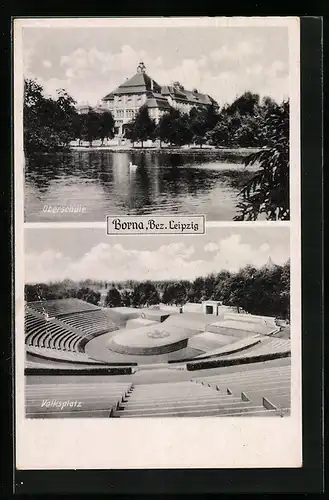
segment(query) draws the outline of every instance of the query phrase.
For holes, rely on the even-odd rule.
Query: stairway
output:
[[[206,386],[192,381],[183,382],[151,384],[133,386],[127,391],[126,396],[111,413],[111,417],[120,418],[135,418],[154,417],[158,418],[171,417],[232,416],[251,416],[255,415],[268,416],[275,414],[276,410],[268,406],[260,405],[255,405],[242,393],[239,397],[228,393],[222,393],[215,388]]]

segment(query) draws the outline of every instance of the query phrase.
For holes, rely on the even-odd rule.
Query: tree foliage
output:
[[[75,107],[76,101],[63,89],[58,89],[56,93],[56,98],[45,95],[42,86],[35,81],[27,78],[24,83],[24,106],[23,115],[24,137],[24,149],[29,154],[41,152],[51,152],[62,151],[68,148],[70,141],[77,139],[80,141],[87,140],[91,145],[93,140],[100,138],[103,144],[104,138],[113,138],[114,120],[112,114],[108,111],[98,113],[91,109],[85,114],[78,114]]]
[[[214,128],[218,120],[218,116],[216,110],[212,104],[211,106],[204,108],[199,109],[195,108],[195,107],[191,109],[189,116],[190,120],[190,129],[193,141],[201,147],[206,141],[208,137],[208,133]]]
[[[49,96],[45,96],[43,90],[42,86],[35,81],[27,78],[24,83],[24,102],[23,117],[24,139],[24,148],[27,153],[44,152],[52,152],[64,149],[68,147],[69,143],[74,137],[74,132],[73,122],[77,113],[75,109],[75,102],[72,97],[68,95],[64,89],[57,90],[57,95],[55,99]]]
[[[135,286],[132,296],[132,305],[135,307],[139,307],[147,305],[147,306],[152,305],[158,304],[160,301],[160,296],[158,291],[153,283],[149,281],[145,281],[147,282],[142,282]]]
[[[95,305],[98,305],[100,300],[100,292],[94,290],[88,287],[81,287],[77,292],[76,294],[76,298],[80,299]]]
[[[246,158],[245,164],[248,166],[258,164],[259,168],[252,178],[248,180],[240,193],[241,200],[237,206],[239,213],[234,220],[242,220],[255,221],[263,214],[267,220],[289,220],[290,216],[289,191],[289,103],[285,101],[282,105],[269,110],[263,117],[263,128],[262,132],[265,145],[265,149],[252,154]]]
[[[156,125],[155,124],[154,120],[151,119],[149,115],[148,108],[144,105],[139,108],[138,112],[135,117],[130,123],[126,125],[125,130],[125,137],[131,140],[132,142],[139,141],[141,142],[143,148],[143,142],[149,139],[153,138]]]
[[[105,300],[105,304],[109,307],[118,307],[122,305],[122,301],[120,292],[119,291],[116,287],[113,287],[109,289]]]

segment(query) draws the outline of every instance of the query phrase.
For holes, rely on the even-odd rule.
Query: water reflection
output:
[[[74,151],[67,154],[49,155],[40,155],[26,161],[25,170],[25,212],[27,221],[50,221],[59,220],[66,221],[78,218],[85,221],[100,221],[110,214],[125,214],[136,215],[177,212],[191,214],[204,213],[209,220],[232,220],[236,212],[237,194],[242,183],[252,173],[243,167],[240,158],[230,156],[229,160],[222,155],[162,153],[156,152],[121,152],[95,151]],[[83,204],[87,209],[84,214],[54,214],[43,212],[44,205],[61,206],[68,204],[72,205]],[[130,162],[139,167],[135,170],[128,167]]]

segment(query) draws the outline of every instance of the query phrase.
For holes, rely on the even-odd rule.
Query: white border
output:
[[[15,248],[16,374],[16,465],[19,469],[75,469],[98,468],[102,469],[133,468],[252,468],[300,467],[302,462],[301,419],[301,336],[300,203],[299,62],[299,18],[186,18],[66,19],[15,19],[14,63],[15,71],[14,77],[15,99],[14,105],[15,183]],[[292,348],[292,408],[290,418],[204,418],[150,419],[32,420],[24,420],[24,236],[23,211],[24,195],[22,128],[22,98],[23,93],[22,64],[22,27],[92,27],[120,27],[189,26],[193,27],[273,26],[287,26],[289,30],[290,86],[291,125],[290,129],[291,151],[291,223],[278,223],[291,226],[291,276]],[[25,224],[25,227],[106,227],[106,221],[94,224],[44,223]],[[238,222],[216,223],[207,223],[207,227],[242,226],[251,225],[270,226],[279,224],[268,222],[242,223]]]

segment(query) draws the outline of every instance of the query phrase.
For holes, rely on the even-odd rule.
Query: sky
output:
[[[58,281],[68,278],[75,280],[90,279],[116,281],[132,279],[139,280],[194,279],[198,276],[202,276],[225,269],[233,272],[248,264],[260,267],[268,262],[270,257],[275,264],[284,264],[289,258],[289,230],[288,226],[274,227],[226,227],[208,228],[206,235],[134,236],[108,236],[103,229],[89,228],[41,228],[25,228],[25,283],[32,283]]]
[[[213,27],[149,27],[145,28],[129,27],[23,27],[23,71],[25,77],[36,78],[52,96],[57,88],[64,88],[80,103],[85,102],[94,105],[107,94],[136,73],[137,64],[141,61],[145,62],[147,74],[161,85],[179,81],[189,90],[196,88],[201,92],[211,95],[221,105],[232,102],[237,96],[246,91],[256,92],[263,96],[268,95],[280,102],[288,97],[289,87],[288,48],[288,27]]]

